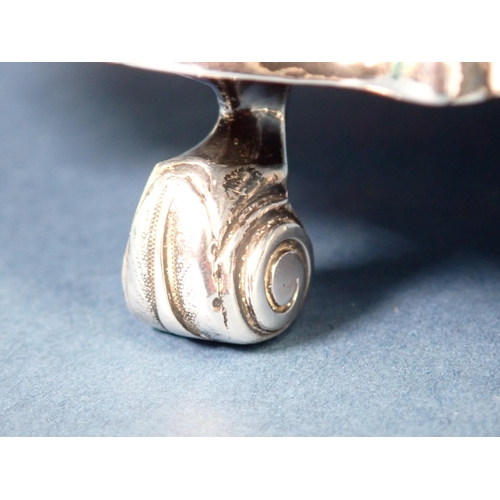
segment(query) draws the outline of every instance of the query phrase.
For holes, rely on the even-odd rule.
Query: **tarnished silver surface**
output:
[[[141,199],[134,219],[123,266],[123,284],[129,309],[140,319],[157,328],[184,336],[237,343],[256,343],[279,334],[293,321],[301,307],[308,288],[312,267],[312,251],[310,241],[288,201],[286,152],[284,146],[284,111],[287,89],[286,85],[225,81],[211,82],[219,97],[220,117],[214,130],[204,142],[180,157],[158,164],[151,175]]]
[[[176,73],[201,78],[228,78],[298,85],[319,85],[352,88],[376,93],[405,101],[431,105],[464,104],[482,101],[491,97],[500,96],[500,71],[498,63],[488,62],[294,62],[228,62],[176,63],[160,61],[128,63],[143,68]]]

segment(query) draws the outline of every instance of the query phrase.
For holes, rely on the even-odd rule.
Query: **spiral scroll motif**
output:
[[[272,335],[283,331],[295,318],[303,303],[308,288],[312,265],[310,256],[312,252],[309,240],[303,228],[288,206],[283,206],[269,210],[257,219],[256,223],[249,228],[245,237],[239,246],[236,258],[237,296],[243,314],[250,327],[259,335]]]

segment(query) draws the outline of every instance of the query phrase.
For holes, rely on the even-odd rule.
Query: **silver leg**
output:
[[[312,250],[310,241],[288,201],[286,152],[284,142],[284,115],[287,90],[286,85],[223,80],[209,82],[216,91],[220,106],[219,122],[207,139],[184,155],[158,164],[149,179],[135,215],[123,264],[123,283],[128,307],[135,316],[156,328],[187,337],[243,344],[260,342],[277,335],[287,328],[299,313],[308,288],[312,266]]]

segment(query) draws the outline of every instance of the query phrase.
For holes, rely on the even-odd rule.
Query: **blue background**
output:
[[[198,82],[180,77],[103,64],[2,64],[0,76],[0,434],[25,436],[106,435],[254,436],[305,435],[500,435],[500,102],[445,109],[410,105],[359,92],[338,89],[297,87],[291,93],[287,124],[291,199],[315,245],[316,269],[308,300],[294,325],[278,338],[257,346],[236,346],[204,343],[158,332],[136,321],[126,309],[120,279],[122,258],[135,208],[153,165],[195,145],[210,131],[218,112],[212,90]]]

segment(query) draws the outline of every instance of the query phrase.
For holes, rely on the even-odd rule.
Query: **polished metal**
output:
[[[311,243],[288,200],[284,110],[289,84],[324,85],[359,89],[410,102],[430,105],[469,104],[500,95],[500,71],[495,63],[350,62],[322,63],[152,63],[132,65],[200,78],[213,87],[217,94],[220,110],[219,119],[212,133],[200,144],[181,156],[158,164],[151,174],[135,215],[123,264],[123,284],[128,306],[136,317],[156,328],[187,337],[244,344],[260,342],[281,333],[296,317],[305,299],[313,266]]]
[[[492,62],[266,62],[228,62],[176,63],[160,61],[150,61],[138,63],[128,63],[135,66],[200,78],[231,78],[237,80],[256,81],[298,85],[320,85],[358,89],[405,101],[430,105],[465,104],[482,101],[500,95],[500,64]]]
[[[216,91],[220,106],[219,121],[207,139],[183,155],[157,165],[148,182],[139,204],[133,223],[123,267],[123,284],[128,305],[135,316],[156,328],[189,337],[236,343],[257,343],[281,333],[296,317],[306,296],[312,269],[312,250],[310,241],[288,200],[286,151],[284,145],[284,113],[287,85],[219,80],[210,83]]]

